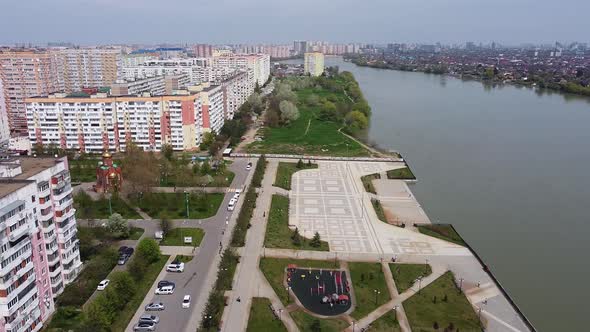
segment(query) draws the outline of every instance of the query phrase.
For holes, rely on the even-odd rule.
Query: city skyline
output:
[[[247,42],[284,43],[294,40],[329,40],[333,42],[361,41],[370,43],[409,42],[453,44],[472,41],[484,43],[494,41],[505,44],[568,42],[573,41],[587,42],[588,37],[584,33],[590,25],[584,21],[584,13],[590,9],[590,4],[577,0],[566,0],[559,3],[540,3],[530,0],[512,1],[502,0],[491,3],[473,3],[463,0],[440,3],[414,2],[410,5],[387,1],[373,1],[361,8],[351,1],[341,1],[336,9],[330,4],[303,0],[291,8],[266,0],[244,3],[235,0],[198,4],[184,0],[162,3],[156,1],[70,0],[56,0],[50,6],[21,2],[5,4],[0,15],[0,29],[11,32],[0,37],[0,44],[29,43],[40,44],[52,41],[64,41],[84,45],[119,43],[191,43],[195,42],[216,43],[243,43]],[[111,17],[106,25],[103,17]],[[225,24],[218,24],[221,17]]]

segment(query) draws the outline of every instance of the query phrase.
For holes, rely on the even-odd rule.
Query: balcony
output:
[[[11,242],[17,241],[17,240],[26,235],[30,235],[31,229],[30,225],[26,224],[26,225],[18,227],[14,231],[10,232],[10,233],[8,237]]]

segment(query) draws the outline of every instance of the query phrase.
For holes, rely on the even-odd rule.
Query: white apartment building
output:
[[[127,141],[132,141],[145,150],[159,151],[163,144],[171,144],[175,150],[192,150],[197,148],[202,140],[202,134],[206,131],[219,132],[225,121],[224,98],[223,91],[220,86],[203,86],[191,87],[190,91],[176,91],[176,95],[152,96],[129,96],[115,97],[104,94],[98,94],[88,97],[67,97],[63,94],[56,94],[45,97],[38,97],[27,99],[27,114],[30,142],[44,145],[55,144],[64,149],[70,149],[87,152],[124,151]]]
[[[321,76],[324,71],[324,54],[320,52],[306,52],[304,55],[304,73],[313,76]]]
[[[223,100],[226,119],[233,119],[234,115],[254,91],[255,87],[254,82],[250,76],[251,70],[248,72],[241,71],[222,81],[221,82],[221,86],[224,94],[224,98]]]
[[[137,78],[119,79],[111,85],[111,95],[115,96],[136,95],[144,93],[148,93],[152,95],[162,95],[166,92],[165,79],[164,74],[159,76],[141,78]]]
[[[43,323],[55,309],[54,298],[61,293],[66,285],[74,280],[81,271],[82,265],[79,254],[79,243],[74,212],[72,194],[67,162],[66,158],[26,158],[0,160],[0,313],[4,317],[0,321],[0,331],[12,332],[21,331],[38,331],[43,327]]]
[[[49,51],[53,62],[54,70],[56,70],[60,89],[58,91],[69,92],[79,91],[84,87],[103,87],[110,86],[119,77],[121,68],[121,51],[117,49],[85,48],[77,49],[53,49]]]
[[[261,86],[267,81],[270,75],[270,56],[267,54],[225,54],[227,55],[213,56],[213,66],[217,66],[237,70],[252,70],[254,74],[254,81]]]

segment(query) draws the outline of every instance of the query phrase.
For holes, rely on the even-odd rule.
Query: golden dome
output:
[[[105,151],[102,156],[104,158],[110,158],[113,156],[107,151]]]
[[[110,179],[111,178],[115,178],[116,177],[116,173],[114,172],[113,172],[109,174]]]

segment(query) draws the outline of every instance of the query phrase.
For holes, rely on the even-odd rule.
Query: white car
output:
[[[246,171],[247,169],[249,171],[252,167],[252,162],[249,162],[246,167]]]
[[[240,194],[239,193],[235,193],[233,197],[233,199],[237,201],[239,198]]]
[[[227,206],[228,211],[233,211],[235,207],[236,200],[233,198],[231,199],[230,200],[228,204],[228,208]]]
[[[183,272],[185,264],[182,262],[177,262],[179,263],[173,262],[167,266],[166,271],[171,272]]]
[[[191,296],[189,295],[185,295],[182,302],[182,308],[189,308],[190,306],[191,300]]]
[[[165,307],[163,303],[159,302],[154,302],[147,305],[146,304],[145,310],[148,311],[161,311],[165,309]]]
[[[97,289],[99,291],[105,290],[108,285],[110,281],[109,279],[104,279],[106,280],[103,280],[98,284]]]
[[[160,287],[155,290],[155,294],[158,295],[170,295],[174,293],[174,291],[175,287],[171,285],[165,285],[167,286]]]

